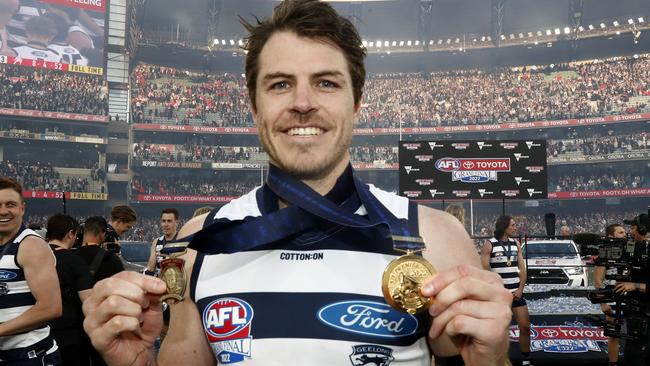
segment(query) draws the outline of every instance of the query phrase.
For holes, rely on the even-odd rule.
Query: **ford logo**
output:
[[[0,270],[0,280],[9,280],[13,279],[17,277],[17,274],[13,272],[10,271]]]
[[[318,313],[319,320],[329,326],[348,332],[361,334],[371,336],[391,338],[407,336],[415,333],[418,327],[418,320],[413,316],[409,314],[399,312],[393,309],[388,305],[384,303],[365,301],[344,301],[328,305],[320,309]]]

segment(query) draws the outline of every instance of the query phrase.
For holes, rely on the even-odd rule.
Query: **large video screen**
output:
[[[106,0],[0,0],[0,63],[89,74],[103,75],[105,64],[105,38],[104,34],[106,14]]]
[[[400,194],[417,200],[450,199],[546,199],[548,194],[547,181],[546,142],[542,140],[526,141],[401,141],[399,147],[399,160],[400,164],[399,185]]]

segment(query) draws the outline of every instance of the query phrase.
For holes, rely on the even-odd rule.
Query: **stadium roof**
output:
[[[346,1],[338,0],[334,5],[340,12],[350,17],[357,25],[364,38],[416,39],[419,35],[418,24],[421,4],[427,3],[432,5],[432,27],[431,32],[434,37],[442,37],[466,34],[471,35],[489,35],[491,31],[491,0],[438,0]],[[159,29],[171,36],[190,31],[192,39],[206,41],[208,37],[208,23],[216,23],[216,37],[225,39],[238,38],[243,37],[243,30],[237,19],[238,14],[249,19],[253,15],[261,17],[269,15],[273,6],[277,5],[277,0],[146,0],[141,18],[145,29]],[[505,0],[503,27],[503,34],[562,28],[569,25],[569,0]],[[615,20],[624,22],[628,19],[636,19],[640,16],[650,17],[650,3],[646,0],[573,0],[583,3],[582,21],[584,25]],[[210,20],[210,7],[220,7],[219,16]]]

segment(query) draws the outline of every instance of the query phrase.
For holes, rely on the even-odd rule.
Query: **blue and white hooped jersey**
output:
[[[19,266],[17,258],[20,245],[23,240],[28,236],[40,236],[34,231],[29,229],[23,228],[12,241],[6,244],[10,246],[0,260],[0,323],[4,323],[21,315],[34,305],[36,302],[27,283],[23,269]],[[49,337],[50,335],[50,329],[48,325],[44,325],[40,327],[27,332],[5,336],[0,336],[0,350],[4,351],[9,350],[14,350],[31,346]],[[56,343],[53,348],[47,351],[48,354],[57,350]]]
[[[491,271],[500,275],[504,283],[505,288],[512,292],[516,291],[519,288],[520,282],[518,263],[518,248],[517,243],[514,239],[510,238],[506,242],[500,241],[495,238],[488,239],[492,246],[492,251],[490,255],[490,265]]]
[[[326,227],[319,227],[291,238],[250,250],[231,254],[197,255],[190,283],[190,293],[201,314],[205,334],[219,364],[254,365],[339,365],[428,366],[432,361],[426,338],[429,326],[428,312],[415,316],[397,311],[385,303],[381,288],[382,274],[387,265],[400,254],[393,250],[392,241],[385,239],[375,230],[357,230],[332,224]],[[265,189],[259,188],[233,201],[208,217],[206,225],[218,220],[235,220],[260,216],[264,213],[263,196]],[[404,198],[378,189],[371,185],[370,192],[399,219],[417,220],[417,206]],[[365,207],[361,206],[355,214],[366,215]]]

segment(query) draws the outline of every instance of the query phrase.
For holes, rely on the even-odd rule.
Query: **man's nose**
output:
[[[315,96],[314,91],[311,86],[307,83],[298,83],[294,89],[293,98],[293,102],[292,109],[297,113],[302,114],[306,114],[316,109]]]

